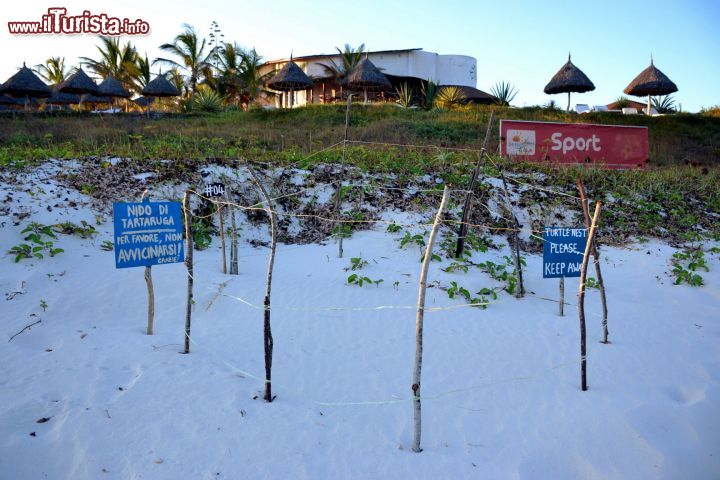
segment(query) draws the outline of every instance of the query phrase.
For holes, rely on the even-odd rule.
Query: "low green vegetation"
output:
[[[9,253],[15,255],[14,260],[17,264],[20,260],[34,258],[43,259],[45,255],[53,256],[64,251],[62,248],[55,247],[53,240],[57,238],[51,226],[45,225],[35,222],[30,222],[20,233],[28,233],[24,238],[26,243],[21,243],[10,248]]]

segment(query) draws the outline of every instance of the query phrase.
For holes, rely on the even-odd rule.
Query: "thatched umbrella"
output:
[[[360,61],[345,79],[344,82],[350,90],[363,90],[364,94],[364,101],[367,102],[367,94],[368,90],[388,90],[393,87],[385,75],[371,62],[366,53],[366,58]]]
[[[160,73],[142,89],[142,94],[146,97],[173,97],[181,95],[177,88]],[[147,105],[147,113],[149,118],[150,112],[150,103],[153,103],[151,98]]]
[[[62,93],[68,93],[81,95],[88,94],[98,94],[98,86],[79,66],[75,73],[73,74],[64,81],[58,85],[58,91]],[[82,108],[82,96],[78,105],[81,110]]]
[[[594,90],[595,86],[585,74],[571,62],[571,56],[569,54],[567,63],[563,65],[559,71],[553,76],[551,80],[544,89],[545,94],[549,94],[568,93],[568,103],[567,110],[570,111],[570,96],[571,92],[583,93]]]
[[[76,94],[67,93],[63,93],[58,90],[58,85],[52,86],[52,94],[46,101],[46,105],[61,106],[72,104],[79,104],[81,100],[80,95]]]
[[[284,92],[290,92],[290,97],[289,106],[292,107],[293,103],[293,92],[296,90],[301,90],[310,88],[314,85],[312,81],[293,60],[291,55],[290,61],[285,64],[270,80],[267,85],[271,89]]]
[[[23,63],[23,67],[0,86],[0,93],[11,95],[15,97],[25,97],[25,106],[27,107],[30,98],[46,98],[51,96],[51,89],[39,78]]]
[[[647,108],[647,114],[649,115],[651,111],[651,95],[667,95],[678,91],[677,87],[665,74],[655,67],[651,55],[651,65],[644,70],[624,89],[624,93],[635,96],[643,97],[647,95],[648,99]]]
[[[82,101],[87,103],[91,105],[93,109],[96,109],[97,105],[102,104],[111,104],[112,100],[110,96],[98,96],[91,94],[86,94],[82,96]]]
[[[114,102],[114,98],[129,98],[130,95],[128,91],[123,87],[121,83],[111,76],[107,76],[99,85],[98,88],[98,92],[100,95],[112,97]]]

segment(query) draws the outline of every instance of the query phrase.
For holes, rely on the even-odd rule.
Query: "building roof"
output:
[[[267,65],[290,62],[288,61],[303,62],[324,59],[340,56],[340,53],[335,53],[310,55],[304,56],[294,56],[290,58],[277,59],[264,62]],[[422,48],[411,48],[409,49],[400,49],[392,50],[374,51],[364,52],[372,55],[381,54],[387,54],[402,53],[422,50]]]

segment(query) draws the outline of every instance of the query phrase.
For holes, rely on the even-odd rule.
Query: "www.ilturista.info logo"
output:
[[[10,34],[26,35],[47,34],[85,34],[116,35],[141,35],[149,33],[150,29],[149,23],[141,19],[131,20],[127,18],[112,17],[104,13],[94,14],[87,10],[83,11],[81,15],[67,15],[67,8],[53,7],[47,9],[47,14],[43,15],[40,21],[7,21]]]

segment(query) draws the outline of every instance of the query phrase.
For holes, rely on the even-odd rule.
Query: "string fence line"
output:
[[[578,364],[574,360],[553,365],[540,369],[528,374],[504,378],[489,382],[473,385],[468,387],[451,389],[428,395],[421,395],[420,400],[439,400],[449,396],[465,393],[509,383],[534,380],[552,372]],[[304,398],[317,405],[330,407],[375,406],[391,405],[401,403],[413,402],[417,397],[399,398],[395,396],[391,398],[353,401],[320,401],[300,394],[294,389],[273,379],[273,386],[295,394],[299,398]],[[241,368],[220,356],[211,348],[206,349],[190,335],[185,332],[189,342],[213,359],[227,367],[231,371],[238,374],[244,378],[250,378],[264,384],[270,382],[267,378],[253,374],[246,369]],[[445,379],[450,379],[446,375]]]

